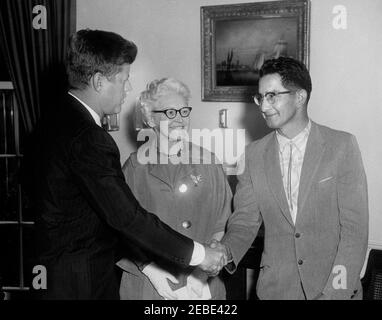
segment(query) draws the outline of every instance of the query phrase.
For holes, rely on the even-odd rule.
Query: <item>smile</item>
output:
[[[263,113],[264,117],[269,118],[274,116],[278,114],[276,113],[272,114],[264,114]]]

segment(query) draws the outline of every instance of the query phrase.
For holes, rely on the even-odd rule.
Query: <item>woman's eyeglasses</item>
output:
[[[192,107],[183,107],[183,108],[176,110],[178,109],[172,109],[158,110],[154,110],[151,112],[158,113],[163,113],[170,119],[174,119],[179,111],[180,116],[184,118],[189,116],[190,113],[192,109]]]

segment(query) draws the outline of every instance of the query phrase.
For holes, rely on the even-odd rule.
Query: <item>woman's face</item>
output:
[[[178,111],[174,119],[169,119],[164,113],[160,113],[152,112],[152,117],[155,123],[155,130],[167,138],[168,136],[170,141],[176,141],[183,137],[188,132],[190,121],[190,116],[182,117]],[[153,110],[151,111],[163,111],[167,109],[172,109],[179,110],[183,108],[188,106],[186,99],[181,95],[177,93],[170,93],[161,97],[157,100]],[[167,127],[166,123],[168,123],[168,132]],[[162,126],[159,125],[162,121]]]

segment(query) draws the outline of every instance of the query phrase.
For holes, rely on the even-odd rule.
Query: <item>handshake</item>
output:
[[[203,261],[199,266],[200,268],[210,276],[217,276],[221,270],[230,260],[230,254],[228,248],[222,244],[218,241],[214,239],[210,243],[205,245],[205,257]]]

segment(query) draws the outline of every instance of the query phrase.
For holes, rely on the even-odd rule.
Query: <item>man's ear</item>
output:
[[[299,89],[296,93],[298,101],[298,105],[300,106],[304,106],[306,104],[307,98],[307,91],[304,89]]]
[[[101,73],[97,72],[91,77],[91,79],[90,80],[92,88],[97,92],[100,92],[103,86],[103,83],[104,77]]]

